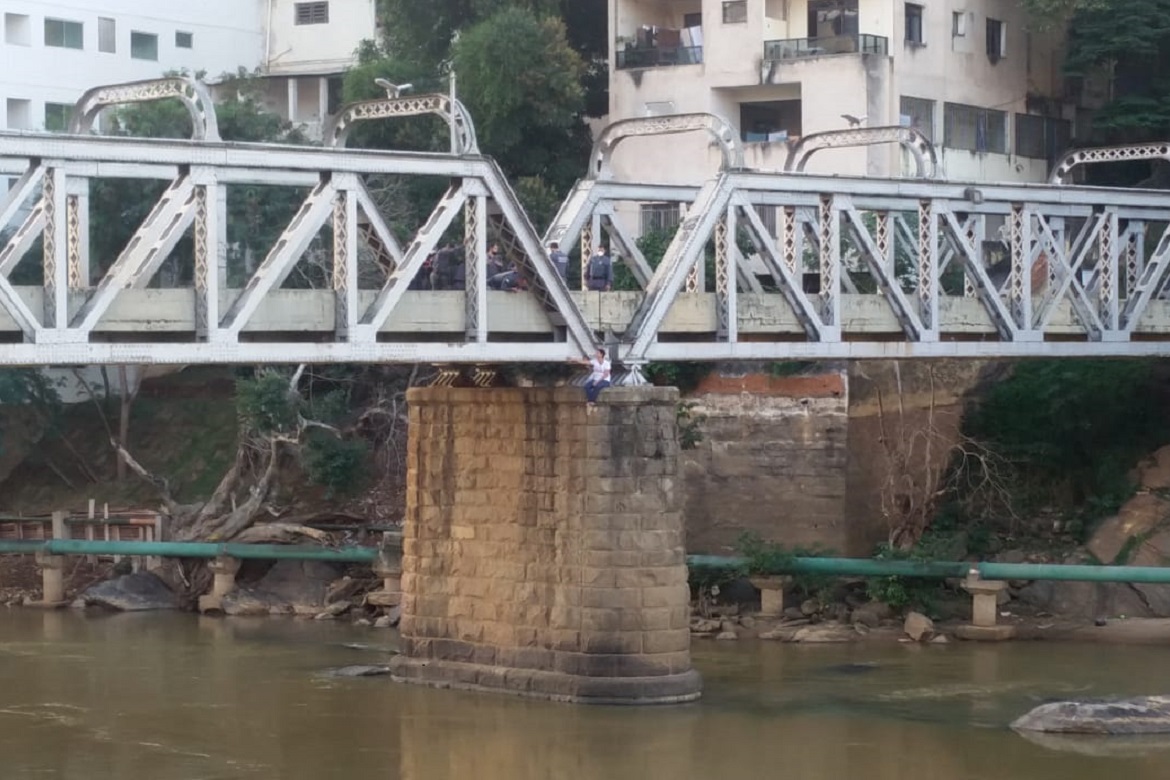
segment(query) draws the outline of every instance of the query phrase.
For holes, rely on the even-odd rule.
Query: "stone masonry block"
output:
[[[676,630],[643,631],[641,638],[643,651],[648,654],[676,652],[688,650],[690,645],[690,630],[678,629]]]

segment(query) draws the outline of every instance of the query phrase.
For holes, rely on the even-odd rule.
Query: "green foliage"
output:
[[[289,432],[297,427],[302,404],[299,396],[290,390],[288,378],[274,371],[264,371],[250,379],[238,379],[236,385],[236,402],[239,415],[255,432],[264,435]]]
[[[867,594],[870,599],[884,603],[896,611],[912,607],[932,611],[943,584],[937,579],[891,576],[889,577],[875,577],[867,579]],[[928,531],[919,544],[909,551],[897,549],[888,545],[880,545],[874,556],[874,560],[900,560],[923,561],[939,560],[935,543],[939,537],[930,538],[932,533]]]
[[[63,410],[63,405],[56,386],[38,369],[13,368],[0,370],[0,406],[23,407],[51,426],[55,426]],[[0,453],[4,447],[3,430],[0,428]]]
[[[1090,498],[1112,496],[1111,506],[1127,494],[1126,475],[1144,453],[1165,442],[1170,434],[1170,417],[1165,414],[1166,394],[1155,372],[1156,363],[1148,360],[1107,360],[1065,359],[1028,361],[1016,365],[1010,377],[991,386],[982,402],[967,415],[966,431],[1015,463],[1022,478],[1049,486],[1047,500],[1063,493],[1078,505]]]
[[[693,391],[710,372],[712,368],[709,364],[690,362],[649,363],[644,370],[644,375],[648,381],[657,386],[670,386],[677,387],[681,393],[685,394]]]
[[[369,447],[365,441],[358,439],[340,439],[320,432],[310,437],[305,450],[305,467],[311,481],[326,488],[326,498],[352,494],[364,483],[368,472],[367,467],[370,457]]]
[[[676,417],[680,448],[684,450],[695,449],[702,440],[701,424],[704,418],[694,415],[692,411],[696,404],[692,403],[678,403],[676,410]]]
[[[766,541],[758,534],[750,532],[742,533],[736,543],[736,551],[744,560],[738,570],[740,576],[766,576],[785,573],[791,570],[791,565],[796,558],[824,557],[832,557],[835,552],[819,545],[808,547],[797,546],[793,547]],[[811,574],[792,574],[793,591],[806,596],[821,596],[829,589],[835,578],[829,575]]]

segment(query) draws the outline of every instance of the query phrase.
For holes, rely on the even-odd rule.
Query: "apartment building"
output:
[[[937,146],[946,177],[956,180],[1042,181],[1053,158],[1069,143],[1073,107],[1063,102],[1059,35],[1030,32],[1019,0],[610,0],[611,51],[610,119],[699,111],[719,114],[738,128],[750,167],[781,170],[791,144],[802,136],[852,125],[911,125],[922,131]],[[633,141],[618,154],[614,166],[621,174],[667,182],[683,182],[706,178],[718,165],[717,153],[692,136]],[[808,170],[826,174],[899,175],[910,168],[904,153],[893,146],[826,151],[813,158]]]
[[[194,2],[135,0],[7,0],[2,5],[0,53],[5,66],[0,71],[0,128],[19,130],[64,129],[73,103],[87,89],[96,85],[154,78],[174,69],[205,73],[209,81],[242,68],[267,75],[266,101],[268,108],[316,133],[340,100],[341,76],[352,63],[361,40],[375,37],[375,0],[198,0]]]

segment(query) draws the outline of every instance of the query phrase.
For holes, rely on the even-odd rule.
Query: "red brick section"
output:
[[[845,377],[839,372],[807,376],[775,377],[770,375],[754,373],[741,376],[723,376],[716,373],[710,374],[701,381],[695,391],[695,395],[714,394],[747,393],[759,395],[801,398],[817,398],[840,397],[844,395],[846,390]]]
[[[606,390],[596,408],[588,413],[580,389],[417,389],[410,392],[409,464],[402,569],[402,654],[394,659],[394,675],[398,680],[447,687],[491,689],[565,701],[597,703],[672,703],[697,699],[701,684],[689,656],[689,601],[678,468],[675,389],[638,387]]]

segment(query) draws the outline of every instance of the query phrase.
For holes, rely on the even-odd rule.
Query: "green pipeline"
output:
[[[986,580],[1048,580],[1161,584],[1170,584],[1170,568],[1154,567],[947,562],[829,558],[793,558],[774,574],[813,574],[843,577],[884,577],[897,576],[934,579],[961,578],[976,570]],[[232,557],[240,559],[329,561],[341,563],[370,563],[377,559],[378,549],[362,547],[331,548],[283,545],[194,542],[147,542],[70,540],[22,541],[0,540],[0,553],[67,555],[144,556],[196,558]],[[686,558],[691,567],[729,568],[741,565],[742,559],[732,557],[693,555]]]
[[[983,580],[1046,580],[1159,584],[1170,584],[1170,568],[1150,567],[1044,564],[1022,564],[955,562],[826,558],[809,558],[795,558],[783,565],[775,574],[812,574],[845,577],[884,577],[897,576],[933,579],[964,578],[972,571],[977,571]],[[730,568],[741,564],[741,558],[693,555],[686,558],[691,567]]]

